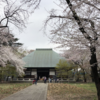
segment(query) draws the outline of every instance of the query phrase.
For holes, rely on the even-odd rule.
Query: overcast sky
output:
[[[34,15],[31,15],[28,21],[27,28],[25,28],[21,34],[20,32],[14,35],[18,38],[19,38],[19,42],[23,43],[24,44],[24,48],[25,47],[28,49],[33,49],[33,50],[37,48],[54,48],[58,45],[51,43],[50,42],[50,41],[48,37],[42,32],[44,31],[40,29],[43,27],[43,24],[45,20],[49,15],[48,11],[49,11],[53,8],[58,8],[57,4],[56,6],[53,0],[42,0],[42,2],[40,4],[39,9],[36,9],[34,13],[32,14]],[[55,49],[55,51],[59,52],[58,49]]]

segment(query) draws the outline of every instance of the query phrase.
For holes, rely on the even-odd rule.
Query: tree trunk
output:
[[[94,80],[97,90],[97,92],[98,100],[100,100],[100,82],[97,68],[98,67],[96,55],[96,48],[95,47],[91,47],[90,49],[91,55],[90,63],[91,67],[91,69],[93,76]]]
[[[85,74],[85,70],[83,69],[82,68],[83,72],[83,76],[84,82],[88,82],[87,81]]]
[[[9,76],[7,76],[6,81],[8,81]]]
[[[75,81],[75,75],[76,73],[74,68],[73,78]]]
[[[77,80],[75,81],[79,82],[80,74],[77,68]]]

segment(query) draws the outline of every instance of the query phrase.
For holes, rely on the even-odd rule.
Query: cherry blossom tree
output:
[[[15,37],[11,34],[7,32],[9,31],[5,31],[6,29],[3,31],[1,31],[0,38],[0,66],[4,66],[5,67],[6,66],[8,61],[14,66],[15,66],[17,71],[19,74],[20,75],[24,73],[23,71],[23,67],[24,63],[21,59],[22,58],[19,58],[18,54],[16,52],[16,47],[14,47],[15,44],[20,45],[16,43],[16,38],[13,38]]]
[[[24,73],[23,70],[23,64],[24,64],[22,60],[20,59],[16,53],[15,48],[16,50],[15,45],[18,46],[23,44],[20,43],[16,43],[17,39],[18,38],[15,38],[11,31],[11,27],[9,26],[15,26],[13,27],[20,29],[18,30],[22,30],[25,26],[26,28],[26,23],[28,16],[28,11],[26,10],[27,8],[25,10],[24,3],[18,2],[20,1],[12,0],[1,0],[0,2],[1,6],[0,11],[1,12],[0,17],[0,66],[4,66],[4,67],[6,66],[8,61],[14,66],[15,66],[17,71],[19,74],[20,75]]]
[[[22,67],[24,64],[24,62],[20,59],[19,58],[16,54],[15,56],[15,53],[14,53],[12,48],[10,47],[3,47],[1,48],[0,49],[0,65],[2,66],[6,66],[8,61],[14,66],[16,67],[17,73],[18,71],[20,75],[24,73],[23,71],[23,67]]]
[[[94,79],[97,90],[98,100],[100,100],[100,81],[98,73],[98,63],[96,55],[96,49],[99,48],[100,42],[100,2],[97,0],[61,0],[63,1],[58,1],[61,3],[57,4],[60,8],[60,10],[54,9],[50,11],[50,15],[47,19],[45,23],[45,27],[48,25],[52,27],[51,34],[52,38],[51,38],[54,43],[58,43],[62,45],[59,47],[66,47],[75,46],[76,48],[80,48],[84,50],[84,48],[88,48],[90,56],[90,61],[89,61],[91,68],[91,69]]]
[[[89,62],[90,54],[88,49],[84,49],[84,50],[80,48],[80,49],[73,46],[74,47],[72,47],[68,50],[64,50],[63,56],[65,57],[67,61],[71,61],[78,66],[79,66],[79,69],[80,67],[83,72],[83,77],[85,83],[86,81],[86,74],[88,74],[88,76],[91,76],[91,70]]]
[[[20,56],[20,58],[22,58],[34,51],[35,50],[29,50],[23,46],[22,46],[18,48],[17,47],[17,51]]]
[[[24,4],[14,0],[9,0],[11,1],[7,0],[2,0],[0,1],[1,5],[1,9],[0,22],[0,29],[3,28],[8,28],[8,32],[9,30],[10,25],[13,25],[17,28],[21,30],[25,27],[26,27],[25,24],[26,26],[26,22],[29,14],[27,8],[25,10]]]

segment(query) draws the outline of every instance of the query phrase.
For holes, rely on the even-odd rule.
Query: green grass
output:
[[[68,83],[71,85],[83,88],[84,89],[85,89],[97,94],[97,92],[96,88],[95,83]],[[94,100],[97,100],[97,96],[96,97],[95,95]]]
[[[95,93],[97,92],[96,87],[94,83],[70,83],[68,84],[72,85],[86,89],[91,91]]]

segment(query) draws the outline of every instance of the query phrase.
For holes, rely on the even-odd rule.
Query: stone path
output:
[[[26,88],[11,95],[1,100],[46,100],[47,91],[48,83],[44,84],[45,83],[37,83],[37,85],[35,85],[35,84]]]

